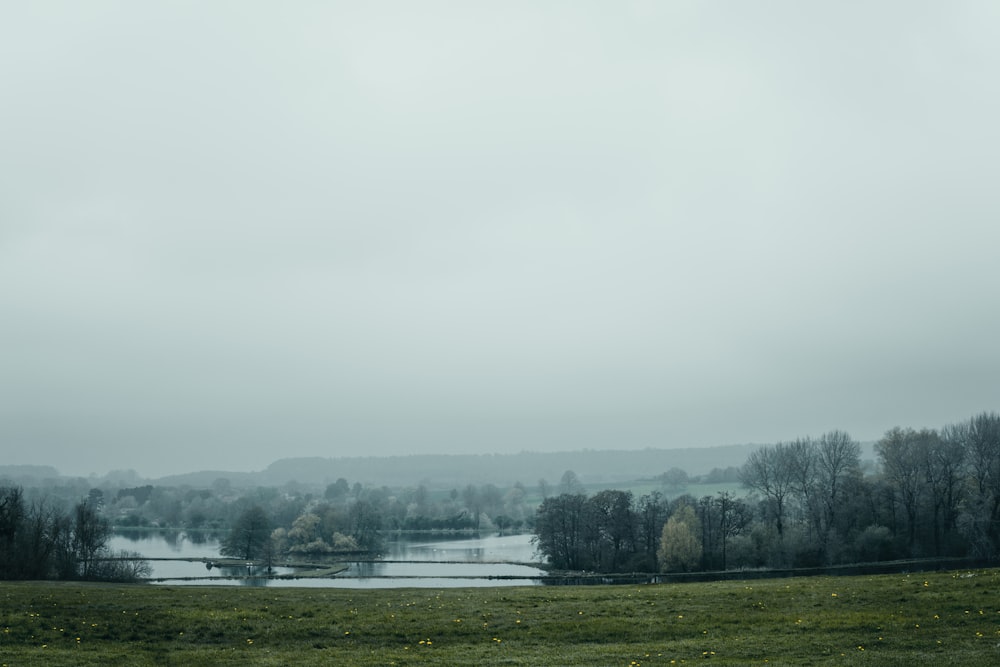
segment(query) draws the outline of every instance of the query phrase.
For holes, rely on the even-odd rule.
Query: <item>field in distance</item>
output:
[[[706,661],[720,665],[826,665],[999,664],[1000,652],[1000,570],[977,570],[852,577],[824,577],[632,586],[543,586],[519,588],[423,590],[419,589],[374,590],[200,587],[3,582],[0,586],[0,660],[5,665],[379,665],[672,665]]]

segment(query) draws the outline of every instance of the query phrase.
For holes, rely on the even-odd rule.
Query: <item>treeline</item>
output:
[[[249,550],[253,559],[289,555],[320,555],[362,551],[379,552],[384,534],[396,531],[438,530],[442,531],[511,530],[526,528],[534,516],[535,505],[529,502],[527,489],[521,483],[505,489],[492,484],[467,485],[446,490],[429,488],[422,484],[407,488],[373,487],[340,479],[321,487],[291,484],[280,487],[235,488],[228,480],[219,477],[206,488],[153,486],[108,482],[92,487],[87,479],[73,479],[62,483],[27,489],[25,493],[5,481],[0,486],[18,489],[17,506],[28,508],[30,517],[45,515],[45,534],[62,535],[49,519],[80,502],[109,528],[120,530],[136,528],[169,530],[216,536],[223,540],[226,553],[245,557]],[[31,553],[20,539],[8,543],[19,555]]]
[[[878,467],[872,475],[862,473],[860,444],[842,431],[758,448],[740,469],[740,479],[749,494],[741,499],[728,492],[700,498],[685,495],[666,503],[657,493],[635,500],[629,492],[605,491],[589,497],[577,491],[544,500],[536,516],[536,539],[541,553],[557,568],[602,571],[682,571],[739,568],[787,568],[930,557],[970,557],[994,560],[1000,552],[1000,414],[984,413],[938,430],[893,428],[875,445]]]
[[[688,493],[670,501],[657,491],[637,498],[629,491],[605,490],[591,496],[581,493],[565,493],[545,499],[539,508],[535,522],[535,539],[539,552],[557,569],[603,572],[656,572],[662,570],[725,569],[740,557],[734,555],[736,538],[741,535],[751,520],[752,506],[728,491],[696,499]],[[682,529],[678,530],[678,521],[684,521]]]
[[[110,523],[101,516],[94,504],[88,501],[79,502],[68,512],[40,501],[28,502],[20,487],[0,487],[0,579],[13,580],[34,580],[53,579],[76,580],[131,581],[148,576],[150,570],[147,562],[138,555],[130,552],[113,552],[106,546],[111,533]]]
[[[117,528],[145,527],[187,529],[228,530],[248,507],[254,505],[264,508],[273,524],[290,530],[295,519],[304,514],[322,515],[326,527],[343,526],[345,507],[361,501],[375,506],[381,518],[379,529],[390,531],[405,530],[465,530],[521,527],[533,517],[534,506],[527,504],[528,490],[519,483],[505,489],[492,484],[472,485],[446,490],[432,490],[421,484],[413,487],[397,488],[367,486],[340,478],[335,482],[317,488],[290,483],[282,487],[233,488],[226,479],[218,479],[208,488],[141,486],[79,491],[96,497],[102,511]]]
[[[774,547],[763,564],[820,564],[861,560],[961,556],[994,559],[1000,548],[1000,414],[984,412],[964,422],[937,429],[892,428],[875,445],[878,468],[873,476],[860,475],[857,445],[841,433],[816,440],[803,439],[762,448],[750,456],[743,470],[743,482],[757,497],[756,515],[762,530],[772,531]]]
[[[661,530],[667,518],[676,507],[657,492],[645,495],[636,500],[630,491],[604,490],[590,496],[578,491],[572,491],[545,498],[538,509],[535,521],[535,539],[539,553],[545,556],[552,566],[559,569],[609,572],[630,571],[658,571],[657,549]]]

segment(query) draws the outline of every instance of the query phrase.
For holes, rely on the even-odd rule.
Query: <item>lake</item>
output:
[[[532,535],[492,536],[475,537],[447,535],[396,536],[386,541],[381,560],[350,562],[347,570],[335,577],[321,578],[272,579],[254,575],[245,568],[208,568],[205,563],[182,560],[193,558],[219,558],[219,538],[181,532],[128,531],[115,534],[107,545],[112,549],[137,552],[150,559],[154,583],[177,585],[196,584],[227,585],[362,588],[514,586],[536,585],[546,573],[537,566],[542,563],[531,542]],[[280,575],[295,575],[295,569],[276,566],[274,573]]]

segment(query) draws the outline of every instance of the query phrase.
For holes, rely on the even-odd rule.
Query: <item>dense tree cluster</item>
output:
[[[661,569],[682,570],[725,569],[731,560],[733,538],[743,533],[750,521],[751,510],[745,501],[728,492],[696,499],[687,494],[669,501],[658,491],[635,498],[631,492],[605,489],[591,496],[581,493],[565,493],[545,499],[538,509],[535,524],[535,540],[538,550],[555,568],[601,572],[655,572]]]
[[[729,491],[699,498],[685,495],[666,502],[658,494],[634,500],[630,492],[604,491],[590,497],[563,484],[563,494],[545,499],[537,511],[535,531],[539,551],[558,569],[604,571],[676,571],[798,567],[911,558],[966,556],[994,560],[1000,555],[1000,415],[985,412],[962,423],[937,430],[890,429],[874,446],[878,464],[866,473],[861,464],[861,445],[841,430],[759,448],[749,456],[738,477],[750,494],[740,498]],[[676,489],[685,481],[679,470],[662,479]]]
[[[964,555],[993,559],[1000,553],[1000,414],[982,413],[962,423],[935,430],[891,429],[875,446],[883,473],[875,484],[875,523],[888,529],[896,553],[919,556]]]
[[[111,530],[107,521],[100,516],[98,506],[100,494],[93,494],[66,513],[42,502],[28,502],[20,487],[0,487],[0,578],[9,580],[66,579],[130,581],[149,575],[149,565],[136,554],[125,552],[112,553],[107,546]]]
[[[874,474],[862,476],[859,464],[859,446],[842,434],[831,434],[816,440],[807,439],[765,447],[751,454],[743,469],[743,482],[758,498],[757,518],[775,533],[774,546],[761,563],[774,566],[929,557],[964,556],[992,559],[1000,552],[1000,415],[985,412],[964,422],[937,430],[892,428],[875,445],[878,467]]]
[[[832,431],[817,439],[809,438],[763,447],[750,455],[742,470],[742,483],[752,491],[751,500],[756,499],[755,520],[751,532],[756,548],[744,555],[751,560],[740,565],[778,567],[809,566],[858,560],[858,555],[850,550],[851,540],[859,537],[873,523],[871,497],[871,481],[864,478],[861,467],[861,446],[843,431]],[[872,535],[866,535],[862,540],[870,543]]]
[[[631,491],[605,490],[588,497],[585,493],[566,492],[545,498],[538,509],[535,522],[535,538],[538,550],[555,568],[573,570],[588,570],[604,572],[627,571],[655,571],[657,567],[657,551],[661,529],[670,511],[670,505],[658,491],[635,499]]]

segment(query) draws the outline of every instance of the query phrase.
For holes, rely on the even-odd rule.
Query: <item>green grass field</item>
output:
[[[0,664],[9,666],[40,665],[658,665],[687,664],[750,665],[829,665],[1000,664],[1000,570],[853,577],[828,577],[632,586],[361,590],[297,588],[184,587],[43,583],[0,583]]]

